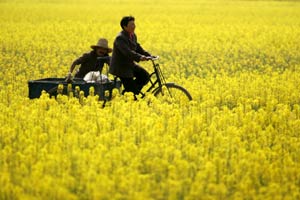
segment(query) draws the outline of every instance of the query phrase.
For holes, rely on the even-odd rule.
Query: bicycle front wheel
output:
[[[181,86],[177,85],[173,83],[167,83],[163,85],[162,86],[162,87],[157,88],[154,92],[154,96],[169,103],[173,103],[184,104],[192,100],[192,96],[190,94],[186,89]]]

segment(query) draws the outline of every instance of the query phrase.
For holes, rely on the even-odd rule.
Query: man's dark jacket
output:
[[[139,62],[142,55],[147,56],[151,56],[150,54],[143,49],[137,41],[137,37],[134,33],[131,39],[129,35],[126,31],[122,30],[117,36],[114,42],[114,43],[111,62],[109,70],[110,73],[119,77],[128,78],[134,77],[134,70],[136,67],[140,67],[134,62]]]

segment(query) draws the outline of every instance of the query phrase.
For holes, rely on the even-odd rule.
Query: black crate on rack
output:
[[[75,77],[71,83],[66,82],[64,78],[43,78],[45,79],[32,80],[28,81],[29,93],[29,97],[30,99],[39,98],[41,95],[42,91],[44,91],[48,93],[52,96],[57,96],[57,89],[59,85],[63,85],[63,89],[62,94],[67,94],[68,90],[68,85],[70,85],[71,86],[73,91],[75,91],[77,86],[80,88],[80,91],[83,91],[86,98],[89,94],[90,87],[94,87],[94,94],[99,96],[99,100],[110,100],[112,95],[112,90],[115,88],[119,89],[121,85],[121,81],[116,79],[111,81],[101,82],[87,82],[82,79],[76,78]]]

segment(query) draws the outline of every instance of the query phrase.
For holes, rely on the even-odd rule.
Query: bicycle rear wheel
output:
[[[177,85],[173,83],[167,83],[163,85],[162,86],[162,87],[157,88],[153,93],[155,94],[153,95],[160,99],[169,103],[173,103],[184,104],[192,100],[192,96],[190,94],[186,89],[181,86]]]

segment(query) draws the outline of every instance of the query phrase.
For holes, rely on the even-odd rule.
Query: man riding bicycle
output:
[[[135,28],[135,18],[131,16],[126,16],[122,18],[120,23],[122,30],[115,39],[113,49],[112,57],[109,72],[114,75],[120,78],[125,88],[124,92],[132,92],[136,95],[138,95],[145,84],[146,85],[149,81],[149,73],[143,68],[134,62],[144,61],[148,60],[151,54],[144,50],[141,46],[137,41],[137,37],[134,32]]]

